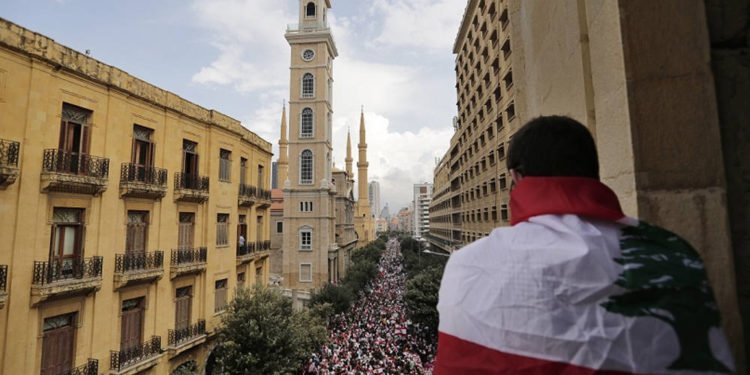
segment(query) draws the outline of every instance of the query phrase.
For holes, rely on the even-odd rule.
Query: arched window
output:
[[[300,156],[300,184],[312,184],[313,180],[313,155],[312,151],[308,150],[304,150]]]
[[[310,108],[304,108],[302,111],[300,121],[300,138],[309,138],[313,137],[314,132],[313,121],[314,116],[313,115],[313,110]]]
[[[302,98],[312,98],[314,95],[315,84],[314,83],[314,77],[312,73],[304,73],[302,80]]]
[[[316,7],[314,3],[315,2],[309,2],[306,6],[306,13],[305,11],[306,17],[315,17],[316,15]]]

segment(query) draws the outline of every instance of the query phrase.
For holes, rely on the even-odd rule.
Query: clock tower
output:
[[[338,248],[335,237],[335,191],[332,182],[332,106],[333,60],[339,55],[327,21],[327,13],[331,6],[330,0],[299,0],[299,23],[288,26],[285,37],[291,47],[288,152],[288,175],[285,181],[280,181],[284,195],[283,240],[283,275],[285,287],[300,290],[320,288],[324,283],[338,281]]]

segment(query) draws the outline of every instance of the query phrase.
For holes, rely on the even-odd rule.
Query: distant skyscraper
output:
[[[279,184],[278,181],[278,162],[273,162],[272,165],[272,189],[277,189]]]
[[[386,219],[386,220],[390,219],[390,215],[388,205],[388,203],[386,203],[384,208],[381,210],[380,214],[380,218]]]
[[[414,238],[421,238],[429,233],[429,207],[432,199],[433,187],[433,183],[424,183],[422,184],[414,184],[414,208],[413,212],[414,216],[414,220],[412,224],[414,229]]]
[[[369,182],[369,198],[372,216],[373,218],[377,218],[380,212],[380,187],[379,182],[375,181]]]

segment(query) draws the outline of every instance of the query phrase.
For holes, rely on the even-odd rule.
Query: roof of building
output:
[[[231,131],[241,136],[243,140],[257,146],[262,150],[271,154],[272,144],[245,127],[237,120],[214,110],[207,109],[189,101],[175,94],[137,78],[115,67],[104,63],[56,42],[52,39],[4,19],[0,17],[0,46],[13,50],[48,63],[56,70],[63,70],[128,94],[157,106],[177,112],[187,117]]]
[[[270,207],[270,210],[283,210],[283,191],[280,189],[272,189],[271,192],[272,203]]]

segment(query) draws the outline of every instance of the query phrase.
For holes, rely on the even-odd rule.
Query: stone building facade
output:
[[[216,328],[234,289],[244,284],[267,283],[270,188],[271,144],[242,126],[240,122],[213,110],[208,110],[13,23],[0,19],[0,191],[0,302],[0,374],[60,374],[77,367],[84,374],[167,374],[180,367],[202,371],[213,346]]]
[[[283,192],[282,282],[287,293],[297,299],[304,299],[310,292],[326,284],[339,281],[345,273],[352,251],[357,244],[366,243],[364,236],[358,236],[352,231],[357,229],[356,213],[367,201],[367,172],[364,115],[360,127],[360,143],[359,178],[360,201],[364,190],[364,201],[355,207],[352,192],[354,181],[351,165],[351,143],[349,139],[346,171],[333,171],[332,159],[333,73],[333,61],[339,55],[326,18],[331,5],[329,0],[299,0],[299,23],[288,27],[285,37],[291,47],[290,118],[288,136],[285,115],[282,120],[278,174]]]
[[[601,179],[619,195],[625,213],[670,229],[689,240],[703,257],[723,315],[723,323],[738,362],[738,373],[745,373],[745,338],[742,317],[750,318],[747,288],[747,222],[748,182],[741,172],[747,169],[742,150],[749,150],[747,132],[747,103],[750,99],[747,60],[750,7],[747,1],[713,1],[569,0],[550,2],[542,0],[469,0],[455,46],[459,123],[446,156],[451,181],[450,204],[453,238],[460,246],[486,234],[496,226],[506,224],[509,181],[500,149],[523,123],[539,115],[560,114],[571,116],[586,125],[594,136],[599,150]],[[493,158],[481,151],[492,135],[498,146]],[[500,56],[499,69],[494,69],[495,56]],[[742,302],[743,315],[738,310],[738,294]]]

